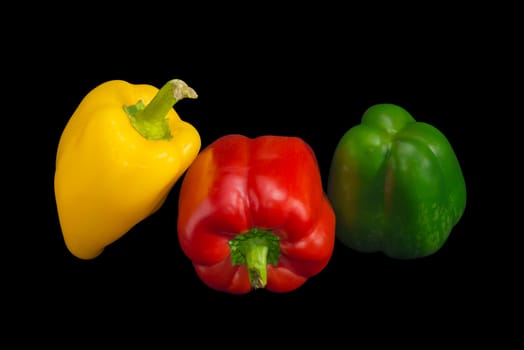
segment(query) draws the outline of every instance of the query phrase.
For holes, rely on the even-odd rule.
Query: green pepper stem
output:
[[[264,288],[267,283],[267,264],[277,265],[280,254],[280,246],[279,237],[270,231],[256,228],[255,228],[246,233],[237,235],[233,240],[229,241],[232,261],[233,265],[245,265],[247,269],[251,286],[255,289]]]
[[[186,98],[190,98],[194,99],[198,97],[194,89],[188,86],[184,81],[177,79],[172,79],[165,84],[157,93],[147,106],[140,100],[134,105],[122,107],[128,115],[132,124],[139,133],[148,140],[168,140],[172,138],[168,123],[167,114],[179,100]]]
[[[246,251],[246,265],[248,272],[251,285],[254,289],[263,288],[267,283],[267,259],[268,247],[264,245],[260,245],[251,243]]]

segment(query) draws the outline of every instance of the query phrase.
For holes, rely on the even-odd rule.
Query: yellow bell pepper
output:
[[[197,93],[182,80],[174,79],[165,84],[161,89],[145,84],[133,84],[120,80],[113,80],[103,83],[92,90],[81,101],[64,128],[57,149],[54,182],[55,199],[62,233],[66,247],[75,256],[81,259],[92,259],[100,255],[106,247],[120,238],[137,224],[155,212],[161,207],[172,187],[196,157],[201,147],[200,135],[194,126],[182,120],[172,106],[182,98],[197,98]]]

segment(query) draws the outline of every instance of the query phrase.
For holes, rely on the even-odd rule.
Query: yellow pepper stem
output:
[[[170,140],[172,137],[168,122],[167,115],[173,106],[180,100],[186,98],[197,99],[197,94],[194,89],[188,86],[184,81],[177,79],[172,79],[165,84],[157,93],[147,106],[140,100],[134,105],[122,107],[128,115],[132,124],[139,133],[148,140]]]

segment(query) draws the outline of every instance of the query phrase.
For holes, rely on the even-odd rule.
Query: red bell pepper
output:
[[[335,214],[323,190],[319,168],[314,152],[306,142],[296,137],[266,135],[253,138],[235,134],[221,137],[201,151],[187,171],[181,184],[178,207],[178,237],[182,250],[191,261],[199,278],[208,286],[216,290],[233,294],[244,294],[261,287],[273,292],[289,292],[301,286],[311,277],[322,271],[331,258],[335,240]]]

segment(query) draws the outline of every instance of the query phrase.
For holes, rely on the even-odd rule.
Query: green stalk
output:
[[[248,271],[250,282],[254,289],[264,288],[267,283],[267,264],[277,265],[280,255],[280,246],[279,237],[269,230],[255,228],[246,233],[237,235],[233,240],[229,241],[232,261],[232,265],[245,265]]]
[[[140,100],[134,105],[122,107],[128,115],[132,124],[139,133],[148,140],[170,140],[172,137],[168,122],[167,114],[179,100],[186,98],[197,98],[196,92],[183,81],[178,79],[172,79],[165,84],[157,93],[147,106]]]

